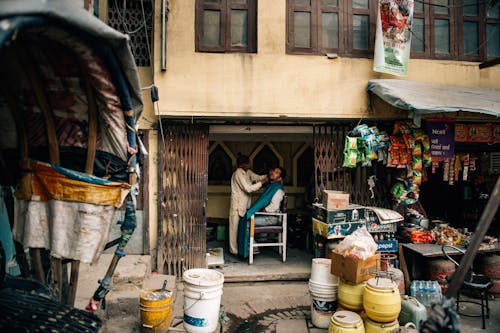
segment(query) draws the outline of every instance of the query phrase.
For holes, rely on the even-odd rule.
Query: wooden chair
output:
[[[281,203],[280,212],[272,213],[262,212],[258,212],[251,216],[250,221],[250,230],[249,253],[249,264],[253,264],[254,249],[260,247],[270,247],[275,246],[279,247],[279,253],[282,254],[282,258],[283,262],[286,262],[287,225],[287,196],[284,196]],[[255,216],[274,216],[278,217],[278,225],[262,226],[255,226]],[[254,235],[263,233],[270,234],[278,234],[278,242],[255,242]]]

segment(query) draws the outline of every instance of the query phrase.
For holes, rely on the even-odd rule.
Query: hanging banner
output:
[[[430,151],[432,159],[446,159],[454,157],[454,138],[455,134],[454,125],[454,121],[450,119],[440,119],[436,120],[429,119],[427,122],[427,133],[429,137],[430,143]]]
[[[378,9],[374,58],[374,71],[400,76],[406,76],[408,71],[408,63],[410,54],[411,42],[411,25],[413,18],[413,10],[414,0],[378,0]]]

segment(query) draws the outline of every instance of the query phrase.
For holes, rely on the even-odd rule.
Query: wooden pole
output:
[[[451,298],[456,296],[462,284],[466,274],[469,270],[476,255],[480,245],[497,211],[500,203],[500,177],[498,177],[494,188],[487,204],[482,214],[473,236],[464,256],[462,256],[459,267],[457,269],[446,293],[447,298]]]
[[[50,162],[55,165],[59,165],[60,163],[59,148],[53,112],[43,87],[42,78],[40,73],[34,65],[35,61],[29,58],[29,52],[26,47],[23,47],[22,42],[16,43],[15,53],[26,73],[30,81],[38,105],[41,109],[47,131],[47,137],[49,149]],[[58,258],[52,258],[52,268],[54,280],[53,286],[57,298],[61,300],[62,280],[62,261]],[[40,269],[41,265],[41,255],[37,254],[34,258],[34,260],[40,260],[40,263],[35,262],[35,269]],[[36,275],[40,276],[39,271]]]

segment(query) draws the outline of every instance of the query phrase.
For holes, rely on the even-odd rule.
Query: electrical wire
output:
[[[120,8],[117,2],[117,0],[113,0],[113,2],[116,12],[117,13],[123,27],[123,30],[126,34],[131,35],[138,33],[142,29],[147,27],[144,20],[143,21],[136,29],[132,30],[130,30],[126,22],[127,5],[126,0],[123,3],[123,14],[120,10]],[[152,14],[150,14],[147,20],[151,20],[152,16]]]
[[[430,6],[435,7],[450,8],[448,9],[459,8],[476,6],[489,3],[488,1],[472,3],[468,4],[464,4],[464,3],[457,5],[452,5],[438,4],[422,0],[414,0],[414,3],[419,3]]]
[[[159,99],[153,102],[155,106],[155,112],[158,119],[160,134],[164,149],[166,150],[166,142],[164,133],[163,128],[162,118],[160,112],[159,103]],[[148,31],[147,26],[146,17],[144,7],[144,0],[140,0],[141,4],[141,7],[143,22],[146,28],[146,38],[147,48],[151,66],[153,67],[153,60],[151,51],[150,46],[149,35],[147,32]],[[154,71],[152,71],[152,85],[149,86],[150,89],[154,89],[152,88],[155,87],[155,80]],[[152,6],[154,5],[153,0],[149,0],[152,2]]]

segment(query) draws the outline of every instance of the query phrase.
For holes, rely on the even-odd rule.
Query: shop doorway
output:
[[[385,207],[391,206],[386,184],[388,175],[376,166],[369,168],[359,166],[353,169],[342,168],[345,137],[353,125],[345,123],[334,125],[270,125],[240,124],[236,125],[172,124],[164,127],[165,142],[160,144],[159,178],[160,186],[157,268],[159,272],[181,276],[185,269],[207,266],[206,253],[217,255],[212,249],[221,248],[227,256],[228,234],[228,218],[231,192],[230,185],[231,176],[236,167],[236,158],[239,153],[249,156],[252,169],[257,173],[264,174],[272,167],[281,166],[287,170],[288,176],[284,183],[288,204],[289,235],[287,244],[291,254],[296,252],[300,258],[306,258],[308,267],[315,248],[311,224],[312,203],[321,200],[321,190],[326,189],[342,190],[351,193],[351,201],[362,205]],[[370,190],[367,180],[372,174],[378,178],[375,187]],[[279,256],[275,255],[276,264],[280,263]],[[254,193],[253,200],[257,198],[260,193]],[[274,247],[264,251],[275,251]]]
[[[295,265],[299,259],[306,258],[304,268],[310,264],[310,258],[307,253],[310,246],[307,233],[311,230],[310,226],[310,205],[315,194],[306,195],[310,190],[314,191],[314,162],[313,129],[311,125],[288,125],[282,124],[272,125],[248,124],[237,125],[210,126],[209,143],[207,224],[207,248],[210,255],[219,253],[213,248],[224,251],[224,273],[227,277],[234,273],[228,271],[239,265],[243,270],[239,271],[242,277],[249,276],[253,281],[264,276],[252,277],[258,271],[263,272],[261,265],[275,266],[269,272],[277,273],[279,267],[289,267]],[[251,267],[247,261],[242,261],[228,254],[228,220],[231,192],[231,176],[237,166],[236,160],[239,153],[249,157],[251,168],[256,174],[267,174],[270,168],[280,166],[286,169],[288,175],[284,181],[285,192],[288,198],[287,213],[288,229],[288,243],[287,262],[283,263],[277,247],[261,248],[260,253],[254,259],[254,263]],[[252,200],[256,200],[261,195],[261,190],[252,194]],[[216,260],[212,263],[217,264]]]

